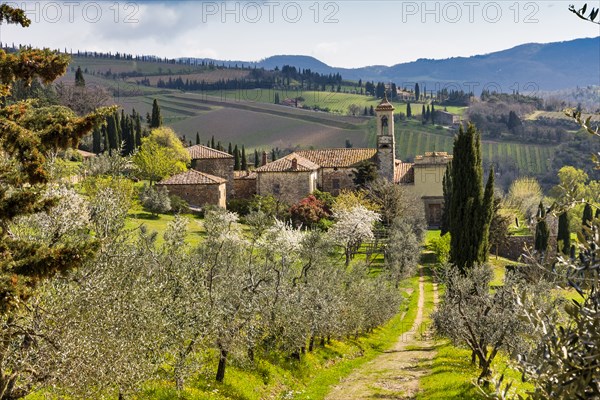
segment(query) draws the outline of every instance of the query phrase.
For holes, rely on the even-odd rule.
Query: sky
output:
[[[544,43],[600,36],[600,25],[584,22],[567,10],[570,3],[580,8],[586,1],[394,1],[341,0],[335,1],[110,1],[19,1],[5,3],[25,9],[32,23],[29,28],[7,25],[0,26],[0,42],[24,44],[55,49],[82,50],[153,55],[164,57],[195,57],[228,60],[257,61],[273,55],[307,55],[315,57],[331,66],[352,68],[373,65],[391,65],[423,58],[438,59],[489,53],[532,42]],[[590,0],[588,6],[600,6],[599,0]]]

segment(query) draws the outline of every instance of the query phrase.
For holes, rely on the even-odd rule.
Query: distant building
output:
[[[440,110],[436,110],[434,119],[436,123],[440,125],[451,126],[459,123],[460,121],[460,116],[458,115],[453,114],[449,112]]]
[[[337,195],[343,190],[351,190],[356,188],[353,178],[358,165],[363,162],[373,162],[376,166],[380,177],[405,187],[409,192],[422,199],[425,213],[428,223],[431,227],[439,226],[443,204],[442,181],[448,163],[453,157],[443,152],[429,152],[415,158],[414,163],[408,163],[395,159],[394,107],[386,98],[375,108],[377,123],[377,148],[347,148],[308,150],[297,151],[282,158],[269,163],[265,152],[263,153],[261,166],[252,172],[233,171],[234,159],[230,154],[199,145],[188,148],[192,161],[192,168],[213,177],[222,179],[226,187],[226,198],[249,198],[255,194],[264,195],[273,195],[278,199],[289,204],[296,203],[317,189]],[[201,190],[214,190],[205,184],[204,189],[197,183],[192,195],[198,197]],[[169,191],[172,187],[181,192],[183,188],[172,182]],[[193,175],[195,180],[201,180],[198,176]]]
[[[179,196],[191,206],[196,207],[203,207],[210,205],[226,208],[226,186],[227,180],[223,178],[190,169],[190,170],[173,176],[158,183],[156,185],[166,187],[170,194]]]

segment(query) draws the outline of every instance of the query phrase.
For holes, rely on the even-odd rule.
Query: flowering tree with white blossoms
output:
[[[348,265],[363,241],[374,238],[373,229],[373,224],[380,220],[380,215],[373,211],[366,209],[363,205],[358,205],[350,209],[334,209],[333,214],[335,222],[329,231],[329,235],[335,243],[344,249],[346,267]]]

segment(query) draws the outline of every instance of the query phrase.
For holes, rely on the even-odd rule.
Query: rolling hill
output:
[[[475,82],[473,89],[478,94],[483,87],[497,85],[498,91],[510,92],[514,89],[521,91],[555,90],[577,86],[600,85],[600,37],[579,39],[568,41],[542,44],[536,43],[523,44],[506,50],[469,57],[455,57],[447,59],[419,59],[415,61],[391,66],[369,66],[353,69],[332,67],[312,57],[296,55],[278,55],[256,62],[214,60],[217,64],[255,66],[267,69],[289,65],[325,74],[340,73],[346,80],[393,81],[399,85],[419,83],[432,87],[456,83],[466,89],[466,82]]]

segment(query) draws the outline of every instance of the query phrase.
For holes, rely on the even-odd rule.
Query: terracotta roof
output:
[[[187,152],[188,151],[192,160],[197,159],[216,159],[231,158],[235,158],[230,154],[201,145],[196,145],[187,148]]]
[[[304,157],[297,153],[292,153],[282,158],[267,164],[255,170],[257,172],[302,172],[311,171],[319,169],[319,165]],[[293,167],[293,161],[295,158],[297,164],[295,170]]]
[[[160,185],[203,185],[216,184],[227,183],[226,179],[225,179],[191,169],[187,171],[173,176],[158,183]]]
[[[412,163],[406,163],[399,160],[395,160],[394,183],[399,184],[410,184],[414,183],[414,169]]]
[[[315,163],[324,168],[341,168],[354,166],[362,161],[373,159],[376,155],[377,151],[376,149],[363,148],[340,148],[336,149],[306,150],[295,152],[299,155]]]
[[[258,177],[257,176],[256,172],[252,171],[234,171],[234,179],[255,179]]]
[[[392,111],[395,109],[392,104],[388,101],[387,96],[386,94],[384,97],[384,98],[380,104],[376,107],[376,111]]]

